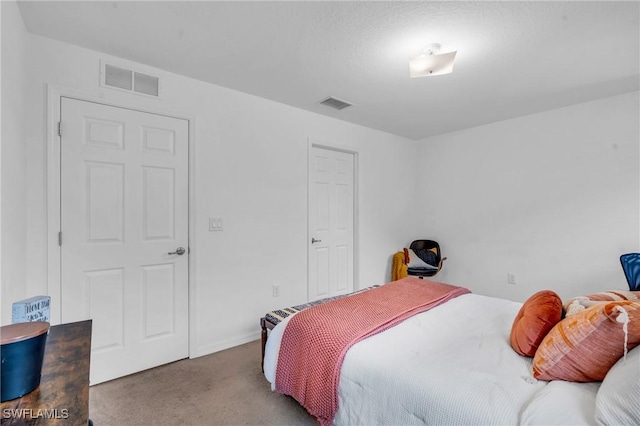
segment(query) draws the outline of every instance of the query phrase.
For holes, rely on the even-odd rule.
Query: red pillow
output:
[[[579,313],[565,318],[554,327],[543,340],[535,354],[533,362],[533,376],[540,380],[562,380],[576,382],[602,381],[610,368],[623,356],[625,348],[625,336],[624,325],[627,324],[626,347],[629,351],[640,343],[640,302],[631,301],[606,302],[590,307]]]
[[[512,326],[510,337],[510,343],[513,349],[521,355],[526,356],[533,357],[539,345],[550,330],[561,320],[562,314],[562,302],[560,298],[555,292],[548,290],[544,290],[536,293],[527,299],[516,316]]]

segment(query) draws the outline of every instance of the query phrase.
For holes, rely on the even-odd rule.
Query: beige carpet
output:
[[[190,360],[184,360],[90,387],[90,416],[96,426],[120,425],[315,425],[315,420],[292,398],[271,391],[270,386],[264,377],[260,365],[260,342],[256,341],[210,355]]]

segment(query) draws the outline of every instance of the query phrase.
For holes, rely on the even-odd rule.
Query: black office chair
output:
[[[407,274],[411,276],[417,276],[418,278],[431,277],[436,275],[442,269],[443,263],[447,258],[442,256],[441,250],[438,242],[431,240],[416,240],[411,243],[409,248],[415,252],[417,256],[421,258],[426,263],[432,265],[436,269],[428,268],[421,268],[407,267]]]
[[[628,253],[620,256],[620,260],[630,291],[640,291],[640,253]]]

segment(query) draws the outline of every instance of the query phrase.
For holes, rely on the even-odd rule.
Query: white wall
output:
[[[357,151],[359,156],[359,283],[358,288],[388,281],[391,255],[411,239],[410,215],[403,210],[414,190],[405,183],[411,180],[416,142],[173,74],[161,72],[164,92],[161,102],[98,87],[99,59],[110,59],[103,54],[14,30],[25,39],[27,89],[23,91],[25,106],[29,113],[29,125],[19,127],[26,135],[26,149],[11,145],[24,165],[12,169],[22,186],[22,210],[14,219],[3,217],[3,226],[10,228],[15,222],[26,223],[21,234],[8,236],[5,242],[23,244],[22,256],[3,252],[3,262],[14,263],[25,272],[19,285],[26,286],[28,295],[47,293],[46,258],[46,114],[47,84],[78,90],[113,101],[190,116],[195,119],[195,241],[190,244],[196,263],[192,289],[195,293],[195,356],[257,338],[259,334],[258,318],[269,310],[306,301],[307,199],[307,155],[309,138]],[[224,232],[208,232],[209,216],[224,218]],[[281,297],[272,298],[272,284],[281,285]],[[2,298],[5,308],[14,299]],[[12,289],[18,282],[4,282]]]
[[[359,152],[359,287],[388,281],[392,254],[416,238],[436,238],[449,258],[438,280],[469,286],[475,292],[523,300],[537,289],[552,288],[564,296],[625,286],[617,258],[620,253],[639,250],[639,127],[638,92],[498,123],[415,142],[169,73],[161,73],[165,90],[163,99],[158,101],[98,88],[99,59],[110,58],[95,52],[26,33],[14,2],[2,2],[2,308],[2,323],[8,323],[8,306],[18,298],[47,293],[46,254],[47,211],[46,186],[47,83],[72,89],[119,103],[195,117],[195,240],[190,244],[196,265],[192,279],[195,301],[194,356],[258,338],[258,318],[266,311],[306,300],[306,191],[308,137]],[[224,218],[224,232],[207,232],[209,216]],[[506,272],[517,273],[518,285],[506,284]],[[273,299],[270,287],[281,284],[281,296]]]
[[[440,279],[469,287],[474,292],[522,301],[539,289],[551,289],[566,297],[611,289],[628,289],[619,262],[619,254],[639,250],[640,191],[639,174],[640,116],[638,91],[600,100],[492,124],[423,140],[419,147],[420,167],[423,172],[423,197],[419,207],[425,218],[420,227],[426,235],[433,235],[441,241],[445,255],[449,257]],[[517,285],[507,284],[508,272],[516,273]]]
[[[4,293],[2,285],[2,243],[1,245],[2,237],[2,197],[0,197],[0,299],[7,297]],[[2,90],[2,55],[0,55],[0,142],[2,138],[2,104],[1,100]],[[2,173],[2,149],[0,143],[0,193],[1,195]],[[2,32],[2,8],[0,4],[0,35]],[[3,313],[3,307],[1,302],[0,304],[0,324],[2,323]],[[2,50],[0,45],[0,52]],[[1,39],[0,42],[1,45]]]
[[[26,168],[25,123],[24,90],[26,86],[26,64],[25,60],[26,44],[26,33],[17,6],[14,2],[0,2],[2,11],[1,26],[2,77],[1,83],[2,105],[1,156],[1,197],[1,247],[0,251],[3,255],[0,260],[1,314],[0,318],[3,324],[10,320],[10,300],[17,300],[27,296],[26,279],[26,236],[27,232],[26,209],[27,189],[25,172]]]

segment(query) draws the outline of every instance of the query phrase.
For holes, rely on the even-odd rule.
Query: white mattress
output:
[[[599,384],[570,384],[562,382],[539,382],[532,378],[530,358],[522,357],[513,351],[509,344],[509,335],[513,319],[522,304],[506,300],[471,294],[467,294],[415,316],[392,328],[358,343],[349,350],[343,361],[338,392],[339,408],[333,423],[339,425],[445,424],[450,425],[509,424],[551,425],[594,424],[595,398]],[[290,317],[273,329],[267,343],[264,364],[265,376],[274,389],[277,360],[281,338]]]

